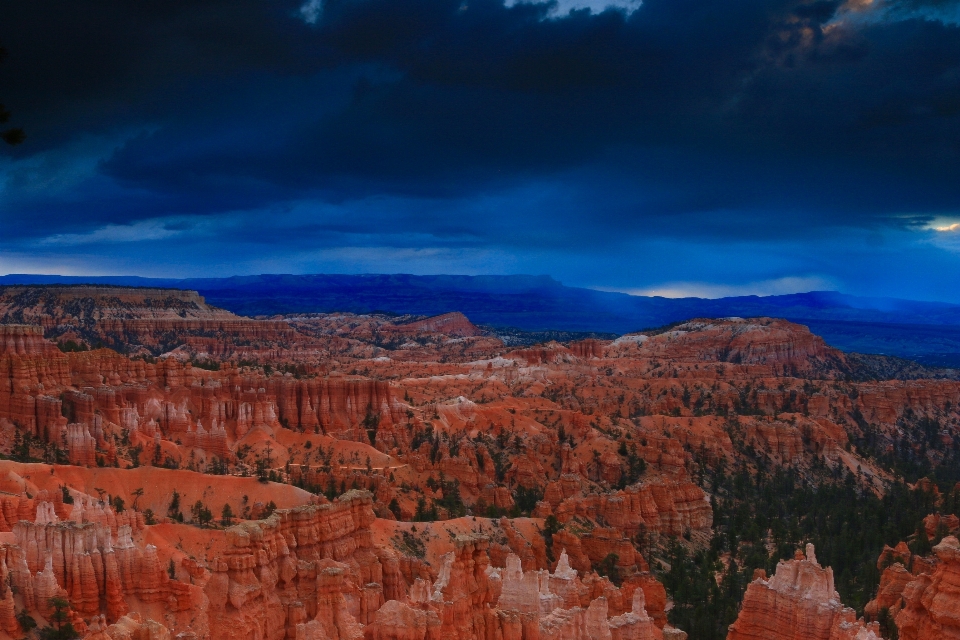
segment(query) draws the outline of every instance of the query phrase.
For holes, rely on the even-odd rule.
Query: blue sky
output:
[[[177,276],[337,272],[550,274],[568,284],[639,293],[711,296],[832,289],[853,293],[960,302],[960,177],[960,3],[956,0],[614,0],[568,0],[540,3],[481,0],[387,0],[66,2],[41,0],[4,7],[0,42],[10,53],[0,68],[0,99],[29,137],[22,146],[0,149],[0,272]]]

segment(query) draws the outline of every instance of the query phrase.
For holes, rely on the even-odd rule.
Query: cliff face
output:
[[[645,530],[676,536],[693,531],[705,531],[711,528],[713,514],[706,494],[696,485],[686,480],[680,482],[665,480],[637,485],[609,495],[584,494],[581,490],[571,491],[572,481],[562,479],[555,485],[548,485],[545,497],[550,509],[544,508],[539,512],[545,515],[553,514],[562,522],[567,522],[576,517],[605,522],[609,526],[630,536]],[[570,497],[560,498],[566,493]]]
[[[864,613],[872,619],[878,619],[881,610],[885,609],[894,616],[900,609],[903,601],[902,597],[905,587],[916,578],[902,563],[896,562],[882,570],[877,596],[866,605]]]
[[[29,287],[9,286],[0,288],[0,323],[24,323],[41,327],[50,336],[84,341],[91,345],[100,343],[131,353],[143,352],[155,355],[189,342],[200,352],[222,355],[242,344],[291,342],[297,333],[283,321],[264,321],[247,319],[209,305],[195,291],[86,286],[66,287]]]
[[[122,433],[132,447],[141,447],[139,464],[187,464],[192,455],[200,469],[214,459],[234,461],[236,448],[259,433],[271,443],[284,428],[388,447],[426,469],[433,466],[420,452],[402,453],[414,443],[411,421],[394,385],[382,381],[338,375],[323,378],[261,377],[225,366],[210,372],[170,358],[153,363],[125,358],[108,350],[63,354],[39,337],[37,329],[23,328],[33,352],[45,354],[34,362],[24,348],[6,360],[12,365],[8,393],[0,397],[0,416],[44,443],[63,444],[70,463],[87,466],[118,461],[117,437]],[[574,517],[602,519],[629,537],[642,529],[672,535],[710,528],[712,515],[703,491],[685,479],[679,467],[671,475],[610,495],[594,495],[591,465],[581,463],[569,448],[557,447],[538,435],[537,451],[567,457],[560,474],[547,488],[541,517],[554,512],[562,523]],[[508,490],[501,500],[493,490],[495,468],[487,448],[474,446],[472,456],[451,458],[449,445],[438,463],[441,471],[460,481],[464,492],[509,509],[514,506]],[[542,481],[546,460],[530,456],[516,458],[509,476],[517,483],[532,486]],[[621,458],[609,452],[598,475],[609,483],[621,478]],[[330,477],[298,466],[292,470],[315,485],[327,486]],[[458,420],[499,419],[497,415],[481,416],[460,406],[456,414]]]
[[[44,339],[42,328],[34,325],[0,324],[0,355],[7,356],[31,357],[38,360],[45,359],[57,359],[59,350],[51,343]]]
[[[688,322],[662,333],[508,351],[497,341],[475,336],[467,319],[456,313],[412,322],[346,314],[287,319],[271,329],[259,321],[227,317],[188,292],[70,288],[6,289],[7,316],[42,318],[58,332],[78,323],[155,322],[158,333],[190,340],[226,340],[227,324],[218,329],[166,327],[165,322],[240,322],[251,329],[232,332],[233,346],[204,351],[197,342],[177,355],[201,353],[216,361],[240,356],[291,359],[297,377],[268,375],[269,369],[241,369],[221,361],[219,371],[206,371],[171,358],[135,361],[104,350],[62,355],[34,329],[8,327],[0,363],[0,417],[50,444],[67,436],[75,464],[112,463],[118,453],[111,441],[118,430],[137,431],[138,444],[149,452],[159,431],[161,460],[185,461],[193,448],[207,460],[228,458],[258,427],[273,439],[279,427],[366,443],[422,470],[442,471],[457,478],[470,499],[489,494],[487,487],[499,481],[472,433],[479,432],[502,439],[521,438],[524,455],[507,452],[505,481],[512,485],[542,486],[556,514],[610,511],[591,500],[559,504],[575,494],[633,484],[640,476],[627,468],[632,450],[654,472],[651,486],[672,485],[677,504],[656,510],[679,514],[643,524],[671,534],[707,522],[683,475],[694,451],[703,451],[711,464],[733,457],[733,440],[745,441],[777,464],[809,465],[823,457],[833,466],[871,467],[855,453],[844,454],[850,440],[863,437],[865,424],[889,445],[897,436],[900,422],[940,421],[945,441],[957,434],[951,420],[960,405],[960,382],[921,380],[827,384],[823,381],[846,375],[844,357],[799,325],[767,319]],[[439,463],[432,447],[422,450],[420,435],[427,426],[453,440],[442,442]],[[565,464],[559,426],[572,441],[569,470],[550,471]],[[146,343],[158,344],[154,330],[130,324]],[[720,417],[739,414],[734,423]]]
[[[153,363],[129,359],[107,350],[65,354],[39,336],[39,329],[30,327],[4,327],[7,343],[17,353],[0,355],[0,420],[45,443],[64,447],[71,463],[93,467],[99,459],[111,463],[117,458],[115,436],[122,433],[144,451],[142,463],[162,464],[166,458],[185,463],[195,449],[200,460],[231,459],[238,442],[255,429],[271,436],[282,426],[311,432],[336,434],[339,438],[369,442],[370,435],[360,426],[365,419],[372,420],[387,433],[401,414],[394,388],[384,382],[345,376],[300,380],[241,374],[237,368],[222,367],[219,371],[207,371],[170,358]]]
[[[277,512],[265,521],[244,523],[227,530],[227,550],[212,564],[212,574],[205,590],[210,602],[211,636],[214,640],[255,637],[277,640],[302,634],[343,640],[362,637],[362,625],[367,623],[384,602],[384,569],[371,542],[369,526],[374,519],[371,495],[358,493],[345,495],[333,505],[311,506]],[[391,583],[397,585],[396,576],[391,576]]]
[[[929,638],[938,638],[949,640],[960,638],[960,543],[954,536],[947,536],[933,550],[940,562],[932,572],[922,574],[914,580],[905,585],[902,594],[904,606],[895,619],[902,640],[919,640]]]
[[[135,608],[161,614],[169,627],[205,638],[294,637],[301,623],[328,638],[361,638],[363,627],[384,602],[383,585],[392,599],[404,593],[394,562],[387,577],[370,542],[369,525],[374,519],[370,494],[354,493],[333,504],[278,511],[265,521],[249,522],[227,530],[225,547],[210,564],[210,571],[179,553],[181,567],[169,558],[170,576],[155,545],[143,542],[144,518],[139,512],[127,511],[119,515],[88,496],[77,495],[68,521],[58,518],[52,502],[37,502],[36,520],[14,524],[14,543],[0,545],[0,624],[9,634],[19,631],[19,624],[10,612],[24,608],[49,618],[51,597],[62,597],[70,603],[69,615],[81,631],[99,632]]]
[[[865,607],[865,615],[872,619],[878,619],[884,609],[895,618],[904,605],[903,595],[905,588],[920,575],[932,573],[937,562],[936,557],[927,557],[913,554],[905,542],[900,542],[894,547],[885,546],[877,562],[878,569],[882,572],[877,594]],[[939,521],[939,516],[928,516],[925,521]],[[936,528],[927,535],[933,537]]]
[[[269,395],[275,398],[280,422],[289,428],[312,430],[318,427],[343,439],[367,440],[370,436],[358,427],[370,416],[377,419],[377,429],[383,427],[386,433],[400,417],[400,409],[391,386],[387,382],[350,377],[334,377],[308,380],[274,379],[267,380],[266,389]]]
[[[51,343],[43,339],[43,333],[39,327],[20,325],[0,325],[0,419],[16,421],[32,433],[48,434],[51,430],[57,435],[67,422],[61,414],[59,400],[46,394],[53,390],[70,384],[69,359]]]
[[[471,323],[465,315],[459,312],[453,312],[397,325],[391,329],[397,332],[407,334],[414,334],[426,332],[437,333],[460,338],[467,337],[474,337],[482,335],[481,330]]]
[[[786,375],[813,372],[821,368],[835,366],[844,362],[842,353],[827,346],[822,339],[797,325],[786,321],[767,318],[754,319],[694,320],[677,325],[668,331],[652,335],[625,336],[611,344],[607,351],[612,355],[628,353],[641,357],[655,357],[678,361],[727,362],[740,365],[764,367],[775,374]]]
[[[305,361],[317,364],[332,353],[346,352],[363,356],[379,349],[363,344],[390,342],[397,346],[406,343],[415,348],[430,342],[439,344],[451,338],[466,342],[452,347],[450,351],[465,351],[473,341],[490,346],[500,345],[497,339],[480,339],[483,333],[461,313],[455,312],[428,318],[365,316],[359,321],[349,320],[346,332],[341,330],[338,314],[303,316],[281,319],[251,319],[211,306],[195,291],[97,286],[0,286],[0,323],[39,325],[48,337],[63,341],[71,340],[93,346],[100,344],[133,355],[159,355],[169,352],[211,360]],[[332,337],[345,334],[343,339]]]
[[[875,623],[869,624],[857,620],[854,611],[843,606],[834,588],[832,569],[822,567],[816,562],[813,546],[808,544],[805,555],[798,553],[794,560],[780,562],[773,578],[760,576],[748,586],[738,618],[730,628],[727,639],[735,640],[879,640],[879,630]]]

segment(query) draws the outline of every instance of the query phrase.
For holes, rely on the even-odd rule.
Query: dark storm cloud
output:
[[[721,241],[822,234],[839,227],[912,229],[960,206],[960,29],[948,19],[958,4],[941,0],[893,0],[865,9],[826,0],[648,0],[636,10],[559,12],[556,3],[504,5],[494,0],[330,0],[318,5],[314,24],[305,20],[300,3],[241,0],[193,2],[57,2],[41,0],[4,7],[0,38],[11,54],[0,73],[3,101],[30,135],[27,144],[8,152],[0,209],[5,242],[88,232],[111,225],[167,218],[158,237],[186,233],[188,218],[229,216],[220,240],[239,242],[253,233],[259,243],[431,245],[512,247],[534,242],[553,247],[630,241],[643,233]]]

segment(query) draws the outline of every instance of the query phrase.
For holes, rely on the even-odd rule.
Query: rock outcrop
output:
[[[805,556],[798,551],[796,559],[779,562],[775,575],[768,579],[762,575],[749,584],[736,622],[729,629],[727,640],[879,640],[879,629],[875,623],[867,624],[857,619],[854,611],[843,606],[834,588],[832,568],[822,568],[816,560],[813,545],[807,544]]]
[[[765,367],[774,374],[796,374],[843,361],[842,353],[828,347],[821,338],[789,322],[767,318],[717,320],[697,319],[680,324],[668,331],[648,336],[625,336],[611,345],[615,354],[625,349],[632,350],[636,355],[682,361],[713,362],[728,362],[740,365]]]
[[[459,312],[448,313],[406,323],[395,325],[387,330],[407,334],[414,334],[426,332],[446,335],[460,338],[465,337],[473,337],[482,335],[481,330],[477,327],[463,314]]]
[[[896,616],[895,621],[899,631],[899,637],[903,640],[921,640],[929,638],[948,640],[960,639],[960,543],[956,537],[948,536],[934,547],[934,552],[940,561],[931,574],[924,573],[906,585],[903,590],[904,607]]]
[[[156,289],[98,286],[0,286],[0,322],[18,321],[38,325],[51,336],[76,339],[94,345],[100,343],[131,353],[141,350],[156,355],[186,343],[192,343],[195,351],[220,355],[234,351],[241,344],[290,342],[297,333],[283,321],[252,320],[209,305],[196,292],[170,289]]]
[[[629,610],[618,616],[610,616],[607,598],[603,595],[583,601],[585,588],[563,554],[554,573],[546,571],[523,571],[518,556],[508,555],[505,569],[489,568],[484,539],[466,536],[457,540],[455,551],[448,553],[435,584],[417,580],[407,601],[387,603],[376,615],[366,634],[371,639],[422,638],[455,638],[465,640],[499,637],[509,640],[532,640],[540,637],[558,640],[587,640],[591,638],[606,638],[610,640],[660,640],[666,636],[645,609],[644,590],[633,590]]]
[[[570,497],[558,500],[553,498],[552,511],[561,522],[565,522],[576,516],[599,520],[629,535],[634,535],[642,529],[675,536],[697,530],[702,531],[711,528],[713,515],[708,498],[701,488],[690,482],[662,480],[654,482],[642,483],[613,494],[601,495],[583,495],[580,491],[570,492]],[[557,491],[548,498],[565,495],[561,481]]]
[[[13,635],[19,627],[19,620],[11,615],[13,611],[35,612],[49,620],[53,611],[50,598],[63,598],[68,604],[67,617],[78,631],[114,636],[107,627],[107,622],[118,622],[130,611],[143,607],[165,610],[167,623],[183,627],[189,624],[206,636],[206,599],[200,586],[177,581],[169,576],[160,561],[157,547],[143,541],[144,514],[127,510],[120,515],[87,496],[77,494],[68,520],[60,517],[67,514],[62,502],[37,501],[35,521],[22,519],[13,526],[13,542],[0,544],[0,583],[5,588],[0,595],[0,628]]]
[[[383,603],[383,568],[372,546],[369,527],[374,519],[371,495],[363,492],[353,492],[343,496],[333,504],[309,506],[276,512],[266,520],[240,524],[227,530],[227,550],[212,564],[212,574],[205,590],[210,602],[211,639],[222,640],[255,637],[273,640],[318,632],[330,640],[356,640],[362,636],[362,624],[370,620]],[[319,632],[309,626],[315,622]]]

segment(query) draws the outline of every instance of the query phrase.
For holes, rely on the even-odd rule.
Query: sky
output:
[[[960,302],[960,0],[564,0],[533,2],[494,0],[33,0],[6,4],[0,12],[0,43],[9,53],[0,67],[0,100],[28,137],[21,146],[0,148],[0,272],[187,277],[266,273],[550,274],[566,284],[639,294],[717,296],[833,289],[855,294]]]

